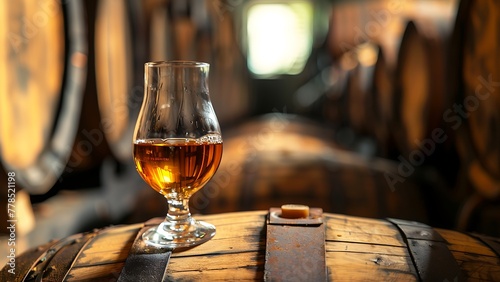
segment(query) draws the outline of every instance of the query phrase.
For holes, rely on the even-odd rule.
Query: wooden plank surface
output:
[[[118,263],[113,263],[101,265],[97,265],[85,267],[73,268],[66,278],[66,281],[76,281],[80,282],[85,281],[115,281],[117,280],[125,262],[116,262]]]
[[[348,242],[367,243],[396,246],[406,246],[399,232],[393,225],[388,222],[380,220],[359,218],[360,217],[354,217],[335,215],[331,215],[325,214],[326,219],[325,221],[327,225],[326,239],[327,241],[332,240]]]
[[[478,240],[466,234],[450,230],[436,229],[449,244],[448,246],[459,265],[462,270],[467,273],[468,279],[472,281],[500,281],[500,260],[494,252],[488,247]]]
[[[335,281],[417,281],[417,275],[409,256],[398,256],[362,253],[327,252],[327,266],[329,270],[330,280]]]
[[[441,235],[449,244],[448,247],[451,251],[456,252],[460,252],[478,255],[484,256],[497,257],[495,253],[487,246],[482,243],[478,240],[472,237],[462,233],[456,231],[450,230],[440,229],[436,229]]]
[[[114,228],[97,235],[86,247],[82,252],[76,261],[73,267],[76,268],[84,266],[100,265],[109,263],[124,262],[126,259],[133,242],[142,224],[134,225]]]
[[[323,218],[326,225],[326,263],[330,280],[393,281],[414,281],[418,279],[417,273],[407,247],[395,226],[384,220],[364,218],[326,213]],[[263,279],[265,259],[265,227],[266,211],[254,211],[202,216],[198,214],[195,218],[214,224],[217,229],[216,237],[203,244],[189,249],[174,252],[170,260],[167,272],[171,281],[200,281],[229,280],[250,281]],[[115,281],[119,275],[134,239],[143,224],[136,224],[128,226],[120,226],[101,230],[80,254],[67,277],[68,281]],[[448,230],[436,229],[449,243],[449,248],[470,281],[492,280],[500,280],[500,259],[480,242],[465,234]]]

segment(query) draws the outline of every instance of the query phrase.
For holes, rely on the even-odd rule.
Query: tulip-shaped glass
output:
[[[209,96],[208,80],[209,64],[200,62],[178,61],[150,62],[145,64],[145,95],[133,136],[134,158],[137,171],[147,184],[168,200],[168,214],[161,224],[145,232],[142,236],[146,243],[153,246],[168,248],[188,247],[203,243],[215,235],[215,227],[207,223],[194,220],[189,211],[189,198],[206,184],[216,172],[222,157],[223,145],[219,124]]]

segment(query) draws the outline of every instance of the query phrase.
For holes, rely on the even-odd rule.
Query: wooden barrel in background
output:
[[[377,46],[371,43],[364,43],[344,53],[339,59],[323,69],[294,93],[294,101],[302,114],[320,121],[326,124],[332,129],[337,130],[336,138],[339,145],[349,149],[355,141],[355,134],[364,134],[371,133],[371,123],[376,114],[373,93],[374,82],[373,78],[375,61],[377,60]]]
[[[99,0],[96,12],[95,23],[95,72],[98,102],[101,118],[101,127],[111,151],[116,158],[123,162],[129,162],[132,158],[132,151],[131,142],[136,120],[142,103],[143,91],[144,64],[147,60],[145,39],[146,23],[144,17],[143,6],[138,1],[124,0]]]
[[[194,212],[211,213],[265,209],[271,206],[279,206],[285,203],[300,202],[313,206],[320,207],[329,212],[336,212],[369,217],[402,216],[416,220],[429,222],[428,216],[419,186],[408,179],[402,184],[393,185],[386,177],[398,175],[397,166],[392,162],[377,158],[369,159],[341,148],[333,141],[334,133],[315,122],[301,117],[276,113],[263,116],[239,126],[237,130],[224,133],[224,152],[222,162],[217,172],[208,184],[193,196],[190,203]],[[163,209],[165,205],[164,200],[159,198],[159,205]]]
[[[85,185],[95,187],[99,186],[100,168],[105,159],[111,158],[121,163],[127,164],[131,163],[132,151],[130,144],[136,119],[142,103],[143,91],[144,64],[147,59],[147,44],[145,44],[145,36],[147,28],[145,20],[144,9],[140,2],[129,0],[110,1],[104,0],[84,1],[87,18],[87,36],[89,51],[89,74],[86,81],[85,94],[82,105],[82,115],[78,125],[78,134],[73,147],[72,154],[68,163],[66,179],[79,178],[80,173],[87,180],[93,180]],[[78,186],[78,182],[70,185]]]
[[[369,43],[365,43],[358,46],[350,52],[356,62],[356,66],[349,72],[347,101],[349,122],[352,129],[359,134],[368,134],[371,130],[376,113],[374,112],[375,108],[373,96],[374,84],[374,74],[378,51],[378,46]]]
[[[361,44],[371,42],[379,42],[385,39],[388,35],[396,33],[401,29],[401,22],[415,1],[396,2],[392,1],[366,1],[362,2],[337,2],[331,6],[330,21],[330,27],[327,42],[328,51],[332,57],[339,59],[345,53],[355,48]]]
[[[61,3],[53,1],[32,2],[24,1],[14,4],[5,4],[5,29],[1,29],[6,40],[0,52],[7,63],[0,69],[5,88],[1,95],[1,130],[0,139],[2,160],[6,167],[18,172],[19,183],[33,194],[44,194],[55,185],[64,188],[80,186],[95,187],[99,185],[99,168],[105,158],[113,157],[124,163],[130,163],[132,157],[131,140],[136,118],[142,102],[143,90],[143,65],[146,60],[144,40],[145,28],[141,6],[135,1],[122,0],[118,1],[95,0],[91,1],[72,0]],[[91,171],[96,171],[84,176],[85,181],[65,182]],[[16,68],[9,72],[8,67]]]
[[[396,12],[390,25],[385,28],[383,33],[374,40],[374,44],[378,45],[378,53],[374,71],[374,83],[373,92],[376,116],[374,120],[377,123],[372,126],[373,134],[377,143],[378,151],[378,156],[391,159],[394,159],[399,153],[393,133],[396,112],[394,107],[396,92],[396,76],[397,60],[402,38],[406,27],[406,19],[403,12],[399,11],[404,7],[394,7]]]
[[[401,153],[406,155],[419,148],[419,142],[427,138],[431,138],[433,130],[443,127],[443,116],[449,91],[447,71],[449,63],[448,58],[449,39],[451,35],[452,20],[442,23],[443,27],[438,25],[442,24],[422,19],[417,19],[408,22],[401,44],[398,58],[396,76],[396,93],[395,106],[397,110],[396,118],[398,126],[395,130]]]
[[[375,114],[373,118],[371,129],[377,144],[377,155],[386,158],[391,158],[396,153],[394,136],[392,134],[394,119],[393,120],[394,113],[393,108],[395,85],[394,87],[395,59],[395,47],[387,47],[387,45],[379,45],[377,57],[377,60],[374,67],[373,101],[375,109],[373,110]],[[395,41],[398,39],[393,38],[390,40]],[[396,43],[391,44],[396,46]]]
[[[218,119],[222,127],[231,126],[241,119],[248,117],[253,108],[252,99],[249,88],[249,75],[246,65],[246,61],[240,48],[235,11],[240,8],[241,3],[214,3],[202,1],[184,2],[157,0],[148,0],[144,2],[145,18],[147,22],[147,32],[148,60],[190,60],[203,61],[210,64],[210,94],[211,100],[217,113]]]
[[[335,62],[321,70],[318,74],[296,90],[293,97],[295,106],[300,114],[317,120],[321,120],[332,128],[336,129],[341,128],[347,125],[348,119],[346,107],[346,100],[348,88],[348,75],[354,64],[350,64],[350,58],[346,58],[347,67],[342,61]]]
[[[324,94],[314,105],[320,109],[315,111],[320,113],[326,122],[332,125],[332,128],[337,129],[347,125],[348,121],[348,117],[346,113],[348,84],[348,79],[349,69],[347,68],[341,62],[338,64],[334,64],[328,71],[327,81],[329,82]]]
[[[82,3],[78,1],[66,1],[63,5],[56,1],[27,1],[3,2],[1,7],[2,19],[0,54],[3,63],[0,68],[0,84],[2,88],[0,92],[0,137],[1,157],[6,169],[16,171],[18,184],[31,193],[38,194],[47,192],[64,171],[76,136],[87,72],[87,47],[85,18],[82,13]]]
[[[210,70],[210,92],[211,100],[218,117],[221,126],[232,125],[250,116],[254,109],[254,101],[255,97],[252,96],[250,77],[246,60],[242,52],[238,36],[239,35],[238,24],[231,10],[237,8],[230,6],[223,8],[217,8],[216,5],[208,5],[208,10],[213,27],[209,34],[204,34],[212,38],[212,49],[204,52],[212,55],[207,61],[211,63]]]
[[[448,124],[456,133],[457,145],[462,167],[463,177],[459,178],[458,183],[466,199],[459,217],[459,225],[460,229],[481,228],[498,232],[498,224],[489,224],[484,219],[489,213],[494,222],[498,222],[498,201],[500,197],[500,112],[500,98],[498,89],[500,78],[499,55],[497,51],[500,46],[499,32],[500,18],[500,4],[496,1],[472,1],[462,0],[455,25],[453,41],[453,77],[454,87],[453,92],[457,94],[450,103],[450,110],[445,118]]]
[[[136,125],[133,111],[138,111],[142,98],[143,61],[137,73],[137,60],[144,60],[144,56],[139,56],[142,41],[134,42],[142,31],[136,13],[141,12],[124,4],[138,1],[91,1],[70,0],[66,1],[25,1],[0,3],[1,35],[0,57],[6,62],[0,66],[0,79],[2,90],[0,94],[0,156],[6,171],[16,173],[16,190],[29,193],[27,206],[22,205],[21,196],[17,194],[17,206],[35,214],[37,220],[31,223],[32,232],[18,232],[18,252],[37,241],[54,235],[65,236],[78,231],[88,225],[123,217],[129,210],[131,200],[137,191],[139,175],[126,172],[130,166],[133,170],[131,147],[131,132],[122,129]],[[114,68],[120,59],[132,73],[131,77],[123,77]],[[128,157],[124,157],[123,150],[112,150],[108,147],[118,148],[121,143],[127,144]],[[120,159],[125,164],[117,168],[116,163],[104,163],[106,158]],[[123,55],[120,50],[131,49],[131,54]],[[140,90],[134,92],[135,88],[127,86],[133,82]],[[0,203],[7,197],[7,191],[0,196]],[[72,199],[78,198],[78,205],[69,204]],[[115,48],[104,43],[119,44]],[[128,36],[132,42],[121,41]],[[109,138],[113,129],[118,133]],[[23,217],[23,223],[28,223],[27,217]],[[102,7],[110,3],[115,6]],[[112,82],[108,86],[103,81]],[[96,66],[99,70],[96,78]],[[122,195],[116,200],[116,194]]]
[[[394,78],[396,50],[396,34],[393,34],[392,43],[379,44],[374,42],[364,43],[344,53],[339,60],[324,70],[296,93],[297,99],[307,100],[302,97],[318,95],[315,102],[308,106],[308,115],[322,120],[338,131],[337,140],[340,145],[353,149],[353,145],[360,136],[366,139],[374,139],[376,144],[375,155],[382,157],[388,157],[394,155],[395,150],[394,139],[391,133],[393,125],[394,108],[392,104],[394,99]]]
[[[438,256],[438,243],[424,237],[410,242],[405,239],[396,225],[386,220],[355,217],[338,214],[324,213],[323,217],[325,226],[325,258],[329,280],[355,280],[359,281],[376,280],[418,281],[422,279],[432,279],[431,269],[436,270],[436,265],[442,266],[443,261]],[[215,224],[217,231],[215,237],[202,245],[181,251],[176,251],[172,254],[166,272],[169,280],[180,281],[210,281],[221,280],[226,281],[243,280],[260,281],[264,279],[266,244],[266,211],[255,211],[201,216],[196,218]],[[49,243],[28,251],[16,258],[16,275],[7,272],[7,265],[0,274],[3,281],[18,280],[23,278],[56,281],[117,281],[133,242],[144,223],[131,225],[117,226],[75,235]],[[448,255],[451,262],[456,262],[458,267],[457,272],[449,273],[452,277],[441,277],[440,281],[446,278],[448,281],[475,280],[495,281],[500,279],[500,255],[478,238],[464,233],[443,229],[426,229],[443,238],[446,242],[440,245],[440,252]],[[420,247],[410,251],[409,243],[436,245],[431,248]],[[413,222],[407,222],[409,228],[423,228]],[[161,217],[147,222],[147,226],[160,222]],[[297,258],[306,266],[307,258]],[[420,261],[414,261],[414,255],[424,259]],[[300,274],[307,274],[308,269],[304,268]],[[490,238],[493,243],[500,240],[496,238]],[[441,269],[440,274],[450,269]]]
[[[466,117],[460,117],[464,125],[459,127],[465,132],[460,139],[470,138],[461,142],[468,141],[467,148],[460,151],[467,163],[471,153],[484,173],[494,179],[495,185],[490,185],[485,181],[480,180],[481,176],[472,170],[470,177],[475,186],[485,197],[494,198],[500,196],[500,111],[500,97],[496,90],[500,84],[500,68],[498,64],[500,57],[497,50],[500,45],[500,40],[497,35],[499,31],[500,15],[500,5],[495,1],[486,1],[478,3],[471,1],[463,1],[462,6],[464,15],[460,15],[462,21],[457,23],[457,29],[463,31],[459,47],[460,75],[458,81],[462,82],[459,89],[456,104],[462,107],[466,113]],[[459,126],[458,121],[454,121],[453,127]]]
[[[379,51],[371,79],[372,85],[369,90],[363,89],[366,84],[359,79],[361,73],[369,73],[360,69],[369,70],[360,63],[348,73],[351,81],[348,101],[345,106],[348,110],[348,123],[356,134],[367,134],[375,139],[379,149],[378,155],[395,159],[400,154],[406,155],[418,148],[418,142],[429,136],[431,130],[443,125],[442,117],[447,99],[447,72],[449,41],[459,1],[455,0],[446,1],[375,1],[371,3],[343,3],[332,5],[331,23],[328,44],[329,53],[340,62],[350,53],[355,55],[359,47],[367,43],[376,45]]]

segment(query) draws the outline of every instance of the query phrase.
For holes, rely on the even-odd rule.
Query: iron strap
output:
[[[16,272],[20,274],[25,272],[25,276],[18,281],[24,281],[28,280],[35,281],[62,281],[71,269],[71,265],[81,250],[95,235],[88,233],[84,234],[76,234],[58,241],[52,244],[46,249],[42,251],[35,251],[34,254],[40,256],[31,267],[29,272],[23,271]],[[28,262],[32,260],[24,260]],[[24,264],[20,263],[21,267]],[[16,282],[19,277],[16,277]]]
[[[280,217],[281,212],[279,208],[271,208],[268,215],[267,224],[265,272],[264,277],[264,281],[327,281],[327,274],[325,256],[325,228],[322,219],[322,209],[314,208],[310,208],[310,217],[306,219],[285,219]]]
[[[435,230],[431,227],[421,223],[410,221],[388,218],[387,220],[396,226],[400,232],[406,244],[417,271],[419,277],[421,281],[465,281],[465,278],[456,260],[451,252],[448,248],[448,242]]]
[[[146,222],[146,226],[142,228],[136,237],[126,260],[123,268],[118,279],[119,282],[146,282],[167,281],[167,277],[166,272],[169,260],[173,250],[162,248],[157,248],[146,245],[142,239],[142,234],[151,227]]]

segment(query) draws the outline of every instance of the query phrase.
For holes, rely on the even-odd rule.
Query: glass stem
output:
[[[166,217],[166,221],[171,223],[167,228],[173,231],[180,232],[188,230],[192,222],[192,218],[189,209],[189,199],[184,199],[180,200],[168,200],[168,209],[169,207],[168,213]]]

